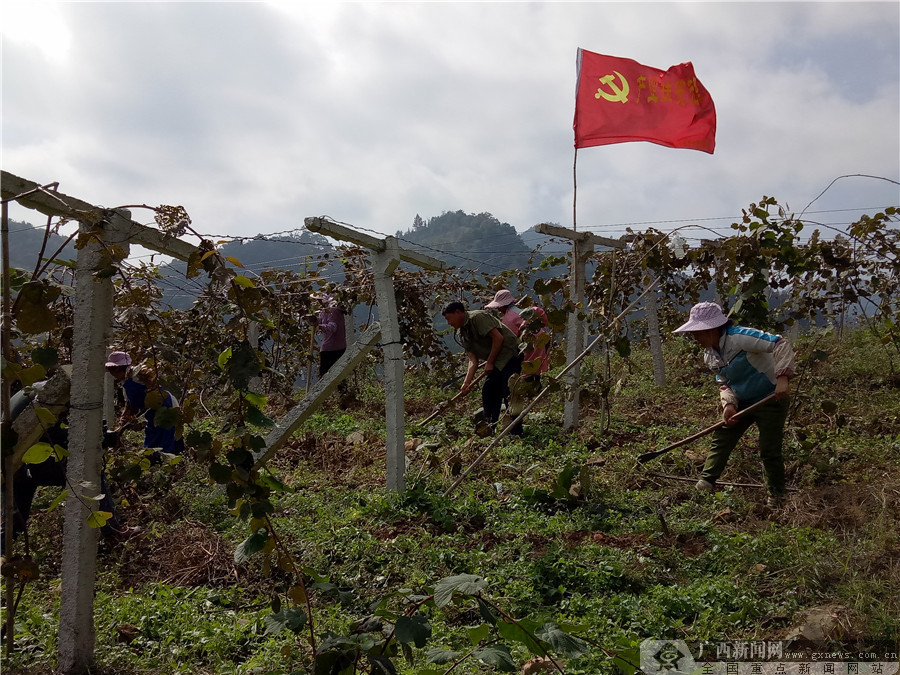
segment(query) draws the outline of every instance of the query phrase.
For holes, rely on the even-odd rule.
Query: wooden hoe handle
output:
[[[722,420],[715,424],[686,438],[672,444],[662,449],[641,454],[637,458],[640,463],[644,463],[659,456],[709,434],[721,427],[726,426],[726,423]],[[735,414],[733,420],[759,407],[773,399],[776,394],[773,393],[753,404]]]
[[[419,426],[423,426],[438,416],[443,412],[451,405],[463,396],[463,393],[460,391],[445,404],[441,406],[425,419],[417,424]],[[474,379],[470,388],[472,387],[479,382],[487,375],[483,371],[478,377]]]

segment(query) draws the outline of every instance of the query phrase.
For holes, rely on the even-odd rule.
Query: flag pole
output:
[[[578,149],[576,145],[575,149],[573,163],[573,231],[577,231],[577,212],[576,208],[577,204],[577,152]]]
[[[574,154],[573,163],[573,232],[577,232],[577,152],[578,148],[576,143]],[[572,265],[571,269],[572,279],[571,289],[573,291],[578,288],[578,280],[577,280],[579,264],[579,254],[577,242],[574,238],[572,241],[573,250]]]

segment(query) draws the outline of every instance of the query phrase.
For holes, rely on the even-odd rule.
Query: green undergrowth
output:
[[[449,496],[443,493],[492,441],[471,436],[474,397],[424,429],[414,424],[459,387],[439,388],[447,377],[411,373],[407,388],[408,436],[426,444],[410,451],[405,493],[386,492],[383,402],[376,382],[361,388],[354,406],[330,400],[269,464],[288,489],[277,497],[274,527],[320,590],[311,597],[316,632],[341,634],[372,613],[373,604],[405,588],[426,595],[445,577],[474,574],[487,581],[483,595],[513,617],[564,625],[591,646],[585,654],[566,659],[565,673],[618,673],[612,656],[630,654],[645,637],[695,640],[778,639],[803,622],[804,611],[829,605],[844,618],[828,636],[836,640],[897,641],[900,636],[900,389],[892,382],[886,352],[860,331],[839,338],[833,334],[804,336],[796,345],[800,364],[786,440],[786,461],[791,493],[784,510],[766,510],[764,489],[722,486],[715,494],[695,494],[691,484],[670,477],[697,478],[709,439],[702,439],[641,466],[634,458],[716,423],[716,388],[687,340],[666,343],[667,386],[654,386],[649,355],[635,345],[629,362],[612,360],[611,415],[606,429],[599,398],[587,391],[579,433],[563,433],[561,396],[557,394],[530,414],[523,439],[505,439]],[[290,578],[261,554],[235,566],[233,549],[247,537],[247,524],[229,511],[225,496],[208,482],[203,468],[188,459],[181,467],[153,470],[125,494],[124,519],[145,526],[145,534],[117,548],[101,546],[96,603],[98,673],[286,673],[302,666],[305,642],[289,631],[266,633],[271,598],[291,585]],[[26,672],[48,672],[55,660],[59,605],[57,515],[36,513],[32,546],[41,548],[42,578],[26,587],[18,619],[18,650],[5,665]],[[432,629],[428,645],[467,653],[486,620],[471,602],[421,609]],[[722,481],[758,485],[763,479],[751,431],[735,451]],[[426,665],[426,649],[413,649],[411,661],[395,658],[400,673],[445,672],[449,666]],[[531,656],[522,642],[505,640],[517,669]],[[467,659],[453,673],[476,673],[495,668]],[[598,358],[585,369],[603,375],[606,365]]]

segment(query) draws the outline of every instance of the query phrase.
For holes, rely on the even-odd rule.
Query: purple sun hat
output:
[[[132,362],[131,358],[126,352],[118,351],[114,351],[108,355],[105,367],[117,367],[130,366]]]
[[[689,320],[684,324],[672,331],[676,333],[706,330],[719,327],[727,323],[728,319],[723,312],[722,308],[716,303],[712,302],[702,302],[693,306],[690,311]]]

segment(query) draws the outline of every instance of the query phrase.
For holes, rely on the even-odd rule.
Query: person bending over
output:
[[[778,509],[783,503],[786,490],[784,464],[782,452],[784,427],[789,409],[789,379],[795,375],[795,357],[791,343],[782,337],[759,330],[735,325],[727,318],[718,304],[711,302],[700,302],[690,310],[689,320],[673,332],[688,333],[704,350],[704,361],[714,373],[719,386],[724,426],[716,430],[697,488],[702,491],[714,491],[716,482],[723,472],[733,449],[748,428],[755,423],[759,430],[760,455],[764,468],[769,496],[767,502],[769,507]],[[737,412],[774,393],[774,399],[747,414],[735,419]]]
[[[509,396],[508,378],[520,371],[523,358],[518,349],[518,337],[487,310],[467,310],[461,302],[450,302],[441,314],[455,330],[454,337],[467,353],[468,367],[461,389],[464,395],[470,391],[480,362],[484,362],[485,379],[482,388],[482,399],[485,421],[493,428],[499,419],[502,401]],[[520,422],[509,432],[515,435],[521,435],[523,431]]]

